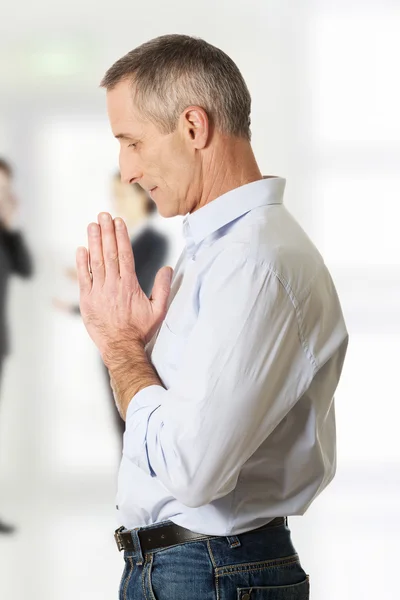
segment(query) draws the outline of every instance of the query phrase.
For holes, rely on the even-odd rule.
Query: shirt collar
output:
[[[210,235],[231,222],[257,207],[276,204],[282,204],[286,180],[279,177],[266,177],[262,179],[236,188],[224,194],[195,212],[186,216],[183,222],[183,229],[184,237],[197,245]]]

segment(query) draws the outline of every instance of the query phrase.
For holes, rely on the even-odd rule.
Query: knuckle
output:
[[[108,264],[110,264],[117,263],[119,259],[118,254],[116,253],[110,253],[106,255],[105,259]]]
[[[119,256],[119,258],[120,262],[125,263],[129,263],[132,258],[132,253],[130,252],[121,252]]]
[[[100,269],[104,267],[104,261],[100,259],[95,259],[91,261],[91,266],[92,270],[95,269]]]

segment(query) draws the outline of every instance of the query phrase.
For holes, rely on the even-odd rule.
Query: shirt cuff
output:
[[[136,394],[129,404],[126,416],[126,426],[123,441],[123,455],[149,475],[155,478],[156,474],[152,469],[149,457],[147,441],[148,424],[152,415],[160,406],[164,398],[166,391],[162,386],[154,385],[145,388]]]

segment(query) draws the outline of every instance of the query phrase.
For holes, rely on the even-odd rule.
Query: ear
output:
[[[203,149],[207,144],[210,132],[210,127],[209,118],[206,112],[203,108],[196,106],[190,106],[185,109],[181,116],[181,123],[184,133],[192,147],[196,149]]]

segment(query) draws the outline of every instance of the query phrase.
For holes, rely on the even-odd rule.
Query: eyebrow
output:
[[[134,138],[134,136],[127,134],[122,133],[114,136],[117,139],[121,139],[130,140]]]

